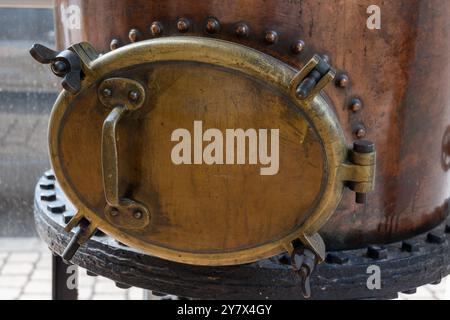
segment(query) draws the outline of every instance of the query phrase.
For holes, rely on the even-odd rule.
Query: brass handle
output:
[[[126,113],[126,108],[122,106],[116,106],[109,114],[103,124],[102,135],[102,147],[101,151],[102,159],[102,167],[103,183],[106,202],[113,207],[120,207],[119,188],[118,155],[116,135],[116,131],[117,125],[120,120]]]
[[[126,198],[120,197],[119,190],[119,159],[117,141],[117,127],[121,119],[125,116],[127,112],[140,108],[143,104],[145,92],[142,86],[134,80],[118,78],[113,78],[103,81],[99,88],[99,97],[101,102],[110,109],[112,103],[114,106],[104,121],[102,129],[102,139],[101,154],[103,185],[106,202],[105,215],[109,222],[122,228],[129,229],[139,229],[148,225],[150,221],[150,215],[149,211],[145,205],[134,200]]]

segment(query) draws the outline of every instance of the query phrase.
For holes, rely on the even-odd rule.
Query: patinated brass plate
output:
[[[56,103],[51,117],[49,141],[52,164],[61,187],[83,216],[100,229],[123,242],[160,257],[186,263],[205,265],[226,265],[250,262],[276,254],[287,249],[293,239],[313,236],[333,213],[342,195],[343,184],[339,171],[347,152],[342,133],[331,107],[320,93],[311,100],[301,101],[294,96],[291,83],[298,71],[273,58],[246,47],[219,40],[184,37],[150,40],[127,46],[104,55],[93,61],[84,61],[85,78],[80,92],[74,96],[64,90]],[[117,124],[118,195],[144,204],[149,213],[149,221],[143,228],[126,228],[105,217],[107,205],[102,174],[102,127],[111,110],[101,103],[98,91],[103,81],[112,78],[133,79],[145,88],[145,100],[139,109],[125,114]],[[248,138],[242,163],[225,163],[231,152],[239,153],[238,147],[227,148],[226,130],[253,129],[258,135],[257,149],[250,150]],[[203,135],[209,128],[221,133],[223,157],[214,153],[215,163],[211,165],[203,155],[210,142]],[[191,151],[182,164],[174,162],[173,152],[180,140],[173,141],[179,129],[189,132],[191,139]],[[275,140],[270,140],[272,130],[278,130],[278,165],[275,160]],[[261,149],[264,133],[267,129],[268,153]],[[262,163],[271,154],[272,164]],[[198,146],[202,151],[195,155]]]

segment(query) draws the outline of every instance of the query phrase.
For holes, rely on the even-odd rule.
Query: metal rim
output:
[[[51,114],[49,129],[49,145],[51,162],[57,178],[67,196],[79,211],[79,215],[86,217],[93,224],[109,234],[113,234],[118,240],[152,254],[169,260],[191,264],[210,265],[228,265],[252,262],[286,251],[292,241],[304,235],[312,235],[317,232],[333,213],[341,198],[343,191],[343,183],[339,176],[340,165],[344,162],[347,151],[342,130],[330,106],[322,94],[317,95],[312,101],[301,101],[292,95],[291,81],[298,72],[293,68],[274,58],[247,47],[229,42],[220,40],[191,37],[175,37],[144,41],[123,47],[100,57],[84,67],[85,78],[82,83],[82,90],[94,84],[100,79],[112,71],[144,63],[170,61],[185,61],[207,63],[238,71],[265,82],[277,88],[292,100],[295,105],[307,116],[322,142],[325,158],[327,180],[320,200],[306,222],[296,230],[279,240],[253,248],[226,253],[213,254],[184,252],[160,247],[134,238],[108,223],[87,207],[79,198],[64,170],[64,165],[60,160],[59,154],[60,134],[67,108],[74,96],[67,91],[63,91],[58,98]],[[133,59],[128,59],[132,53]]]

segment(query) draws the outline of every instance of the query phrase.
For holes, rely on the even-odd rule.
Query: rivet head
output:
[[[352,112],[357,112],[362,109],[363,105],[361,100],[358,98],[353,98],[350,102],[350,110],[354,111]]]
[[[160,22],[156,21],[152,23],[150,27],[150,31],[153,37],[158,37],[162,34],[163,30],[162,24]]]
[[[130,101],[136,102],[134,101],[136,101],[140,98],[140,94],[139,91],[135,90],[133,90],[129,92],[129,97]]]
[[[137,210],[133,212],[133,217],[136,219],[140,219],[144,216],[143,215],[142,211],[138,210]]]
[[[268,44],[272,44],[276,43],[278,39],[278,35],[276,31],[270,30],[271,31],[267,31],[265,35],[265,42]]]
[[[137,41],[138,41],[139,37],[139,31],[136,29],[131,29],[129,32],[128,36],[130,41],[133,43]]]
[[[109,88],[104,88],[102,92],[102,95],[105,97],[111,97],[112,95],[112,90]]]
[[[114,217],[119,215],[119,210],[116,208],[112,208],[110,212],[110,215]]]
[[[247,24],[243,23],[240,23],[236,25],[235,29],[235,33],[238,37],[242,38],[246,38],[249,36],[250,30]]]
[[[190,22],[185,18],[180,18],[177,22],[177,27],[178,31],[183,33],[188,31],[190,27]]]
[[[349,82],[349,77],[345,74],[340,74],[336,79],[336,85],[341,88],[344,88],[348,86]]]
[[[211,34],[214,34],[219,32],[220,30],[220,22],[215,18],[211,17],[207,19],[206,24],[206,31]]]
[[[358,127],[355,131],[355,135],[358,139],[362,139],[363,138],[366,136],[366,129],[362,126]]]
[[[302,40],[298,40],[292,45],[291,49],[294,54],[299,54],[304,50],[305,46],[305,42]]]
[[[119,49],[120,43],[118,39],[112,39],[110,43],[110,49],[112,50],[116,50],[118,47]]]

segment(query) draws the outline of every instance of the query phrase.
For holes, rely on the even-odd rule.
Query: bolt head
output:
[[[350,109],[354,112],[360,111],[361,110],[363,106],[362,102],[359,98],[355,98],[351,100],[350,105]]]
[[[116,208],[112,208],[110,212],[110,215],[114,217],[119,215],[119,210]]]
[[[361,127],[357,129],[356,128],[355,134],[358,139],[361,139],[365,137],[366,135],[366,129],[362,127]]]
[[[131,29],[128,36],[130,41],[132,42],[136,42],[138,39],[139,35],[139,31],[136,29]]]
[[[243,23],[241,23],[237,25],[235,29],[235,33],[238,37],[243,38],[247,38],[249,35],[250,31],[249,27],[245,24]]]
[[[140,219],[144,216],[143,215],[142,211],[138,210],[137,210],[133,212],[133,217],[136,219]]]
[[[178,28],[179,32],[183,32],[183,33],[188,31],[190,26],[189,21],[183,18],[182,18],[177,21],[177,30]]]
[[[349,78],[346,74],[342,74],[338,76],[336,80],[336,85],[341,88],[346,88],[348,86],[349,82]]]
[[[103,96],[106,98],[111,97],[112,95],[112,90],[109,88],[104,88],[102,92]]]
[[[220,25],[219,21],[215,18],[208,18],[207,22],[206,23],[206,31],[211,34],[218,33],[220,29]]]
[[[278,39],[278,35],[275,31],[271,30],[272,31],[267,31],[265,35],[265,39],[266,43],[271,44],[272,44],[276,43]]]
[[[305,46],[305,42],[303,40],[299,40],[293,44],[291,49],[294,54],[299,54],[304,50]]]
[[[52,70],[56,76],[64,76],[69,70],[70,69],[66,62],[61,60],[57,60],[59,61],[55,61],[52,65]]]
[[[139,91],[135,90],[133,90],[129,92],[129,97],[130,101],[135,102],[139,100],[140,96],[140,95]]]
[[[111,50],[115,50],[119,47],[120,43],[118,39],[112,39],[110,43],[110,48]]]
[[[151,24],[150,29],[151,34],[155,37],[157,37],[161,35],[163,30],[162,25],[160,22],[156,21]]]

